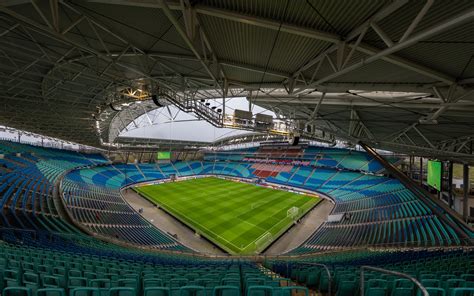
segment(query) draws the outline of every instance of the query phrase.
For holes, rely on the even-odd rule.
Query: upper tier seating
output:
[[[297,146],[288,146],[290,147],[277,149],[269,147],[265,147],[218,151],[207,151],[204,156],[204,161],[232,161],[241,162],[246,160],[251,160],[255,162],[262,160],[306,161],[313,166],[320,167],[334,168],[360,171],[378,173],[384,170],[383,166],[371,156],[365,152],[345,149],[309,146],[304,148]],[[395,157],[387,156],[388,161],[396,164],[400,159]]]

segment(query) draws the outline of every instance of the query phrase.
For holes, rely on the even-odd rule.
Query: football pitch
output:
[[[262,187],[256,185],[221,179],[214,177],[206,177],[174,182],[138,187],[134,188],[141,195],[158,205],[203,236],[231,254],[254,254],[262,251],[292,225],[294,219],[301,217],[318,203],[320,198]],[[292,217],[287,211],[294,207],[298,208],[296,217]]]

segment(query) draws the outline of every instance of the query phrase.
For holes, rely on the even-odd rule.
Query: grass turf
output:
[[[293,207],[299,207],[299,216],[302,216],[321,200],[318,198],[239,182],[210,177],[206,177],[156,185],[144,186],[134,188],[140,194],[160,206],[180,220],[231,254],[253,254],[261,251],[291,226],[293,219],[287,216],[287,210]],[[271,239],[266,233],[271,233]]]

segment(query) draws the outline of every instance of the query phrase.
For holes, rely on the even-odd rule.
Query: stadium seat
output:
[[[71,290],[69,295],[72,296],[102,296],[103,294],[99,288],[89,287],[79,287]]]
[[[42,289],[38,289],[36,293],[37,296],[66,296],[64,289],[60,288],[40,288]]]
[[[144,296],[170,296],[171,294],[170,288],[166,287],[146,287],[148,288],[144,288]]]
[[[452,288],[451,291],[450,296],[473,296],[474,294],[474,288]]]
[[[109,289],[109,296],[137,296],[137,292],[135,288],[133,287],[114,287]]]
[[[386,296],[387,294],[387,290],[386,288],[376,287],[368,287],[365,291],[365,296]]]
[[[3,289],[2,296],[32,296],[33,294],[31,289],[26,287],[8,287]]]
[[[249,286],[247,289],[246,296],[273,296],[273,288],[268,286],[265,286],[256,285],[252,286]]]
[[[240,288],[238,286],[234,286],[228,285],[230,286],[225,285],[227,286],[216,286],[214,287],[212,292],[212,296],[241,296]]]
[[[206,291],[205,287],[201,286],[198,286],[190,285],[188,286],[182,286],[179,290],[179,296],[206,296]]]

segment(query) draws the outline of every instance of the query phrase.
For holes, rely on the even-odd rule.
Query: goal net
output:
[[[270,232],[266,232],[255,241],[256,248],[259,249],[263,246],[267,245],[268,243],[272,241],[273,237],[271,233]]]
[[[299,208],[297,207],[293,207],[287,210],[287,217],[294,219],[298,216],[299,212]]]

